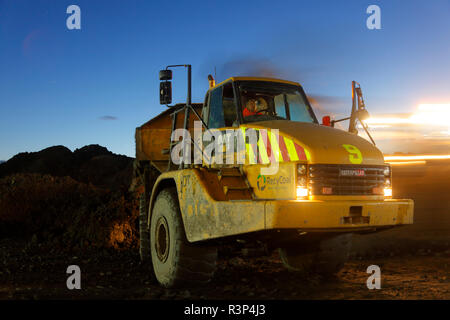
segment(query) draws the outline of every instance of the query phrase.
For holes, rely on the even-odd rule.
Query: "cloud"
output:
[[[104,115],[106,116],[99,117],[98,119],[107,121],[114,120],[118,120],[118,118],[114,116],[108,115]]]

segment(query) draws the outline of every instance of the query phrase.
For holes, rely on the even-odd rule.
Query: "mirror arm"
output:
[[[347,120],[348,120],[352,117],[345,117],[347,118],[343,118],[338,120],[331,120],[331,123],[334,128],[334,125],[335,123]]]
[[[369,132],[367,128],[367,123],[366,125],[363,121],[359,120],[363,128],[370,139],[374,146],[376,146],[376,144],[374,140]]]

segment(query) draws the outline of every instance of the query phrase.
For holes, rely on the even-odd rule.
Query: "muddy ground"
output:
[[[208,286],[201,288],[189,288],[174,290],[163,289],[156,284],[149,275],[148,266],[139,263],[139,256],[136,250],[117,252],[108,250],[87,252],[77,256],[64,255],[53,252],[41,251],[37,248],[25,249],[27,243],[10,240],[1,241],[1,273],[0,299],[170,299],[224,299],[228,300],[241,299],[450,299],[450,251],[434,251],[421,250],[413,254],[408,253],[385,257],[383,256],[369,258],[353,257],[336,277],[331,279],[323,279],[316,276],[300,277],[286,270],[276,255],[249,259],[240,257],[220,260],[216,276]],[[66,267],[72,264],[80,266],[82,275],[81,290],[68,290],[66,286]],[[382,277],[381,290],[368,290],[366,284],[368,275],[365,270],[372,264],[380,265]]]
[[[52,221],[43,222],[37,217],[38,211],[27,217],[24,205],[17,207],[24,212],[24,220],[28,223],[41,222],[59,232],[54,234],[30,227],[32,234],[8,233],[3,224],[3,233],[0,237],[0,299],[12,300],[21,299],[229,299],[450,299],[450,162],[429,162],[425,165],[394,167],[394,196],[398,198],[407,197],[415,200],[415,225],[355,238],[351,258],[340,273],[332,279],[324,279],[314,275],[300,276],[285,269],[275,253],[267,257],[221,256],[216,274],[212,282],[205,287],[170,290],[159,287],[152,278],[148,266],[139,262],[135,226],[128,220],[136,218],[136,203],[133,197],[115,193],[111,194],[91,184],[81,186],[67,178],[56,178],[57,185],[64,184],[67,193],[81,189],[87,198],[89,205],[82,211],[77,211],[72,201],[59,204],[74,214],[86,214],[92,210],[96,213],[87,220],[80,219],[79,224],[88,223],[95,234],[85,232],[81,241],[72,234],[64,231],[64,220],[57,225]],[[66,286],[66,268],[73,264],[81,267],[81,290],[68,290]],[[377,265],[381,268],[382,286],[381,290],[368,290],[366,284],[367,277],[366,268],[371,265]],[[105,213],[114,211],[115,222],[110,224],[109,228],[95,233],[95,229],[104,225]],[[47,176],[33,177],[40,185],[50,179],[53,187],[54,181]],[[10,180],[3,180],[6,190],[14,194]],[[19,176],[15,179],[19,192],[23,187],[20,182],[25,176]],[[80,172],[72,168],[72,177],[77,178]],[[103,206],[98,199],[102,199],[111,204]],[[105,234],[105,241],[98,239],[98,234]],[[123,231],[124,221],[129,228]],[[94,200],[88,197],[93,194],[97,195]],[[103,223],[95,224],[98,217]],[[35,201],[31,193],[29,201]]]

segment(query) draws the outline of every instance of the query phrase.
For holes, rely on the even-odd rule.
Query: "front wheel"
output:
[[[280,257],[284,265],[290,270],[303,273],[316,273],[324,275],[332,275],[338,272],[344,265],[348,258],[350,252],[352,239],[352,234],[344,234],[324,239],[317,243],[313,249],[303,250],[300,248],[280,248],[279,251]]]
[[[213,247],[201,246],[190,244],[186,238],[180,210],[178,202],[177,193],[175,188],[169,188],[161,191],[157,197],[152,212],[150,227],[150,243],[153,268],[156,278],[161,285],[168,288],[184,285],[192,285],[209,282],[213,275],[216,267],[217,255],[217,249]]]

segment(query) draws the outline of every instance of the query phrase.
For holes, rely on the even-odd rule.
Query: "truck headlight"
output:
[[[383,171],[384,177],[384,196],[387,197],[387,198],[392,197],[392,175],[391,168],[388,164],[384,169]]]
[[[308,197],[309,193],[308,187],[307,184],[307,165],[305,164],[299,164],[297,168],[297,175],[296,194],[297,198],[303,198]]]
[[[303,198],[308,196],[309,192],[308,193],[308,189],[307,187],[297,186],[296,192],[297,198]]]
[[[390,188],[387,187],[385,188],[384,189],[384,196],[387,197],[392,197],[392,188],[388,187]]]

